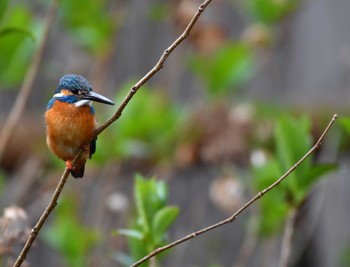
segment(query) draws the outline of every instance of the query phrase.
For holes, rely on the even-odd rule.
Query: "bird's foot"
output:
[[[75,169],[75,167],[72,163],[72,161],[68,160],[66,162],[66,166],[70,171],[71,169],[71,171]]]

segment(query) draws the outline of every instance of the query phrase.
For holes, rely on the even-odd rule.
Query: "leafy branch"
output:
[[[114,122],[119,119],[123,111],[131,99],[138,90],[152,77],[159,71],[163,68],[163,65],[169,56],[176,48],[179,45],[189,36],[192,29],[200,16],[212,0],[206,0],[201,4],[191,20],[182,34],[164,51],[156,65],[143,77],[132,87],[117,110],[114,115],[99,127],[96,131],[96,136],[98,135],[108,127]],[[63,173],[51,199],[47,207],[34,227],[16,261],[14,265],[16,267],[21,266],[25,258],[37,236],[45,222],[48,217],[57,204],[57,201],[66,182],[68,178],[70,171],[67,167]],[[73,165],[77,162],[83,153],[83,149],[80,149],[76,155],[73,161],[72,160]]]
[[[298,161],[284,174],[278,179],[270,185],[258,193],[238,210],[232,215],[226,219],[202,229],[192,233],[169,244],[158,248],[138,261],[129,267],[135,267],[139,266],[146,261],[166,250],[167,250],[177,245],[194,238],[200,235],[219,227],[232,222],[236,220],[240,214],[250,206],[256,201],[264,196],[265,194],[278,185],[289,175],[305,160],[311,155],[318,149],[319,149],[324,138],[326,134],[334,123],[338,115],[334,114],[331,120],[326,128],[313,147]],[[281,260],[282,264],[288,256],[288,251],[285,251],[282,259]],[[284,242],[288,243],[288,239]],[[291,232],[288,236],[291,236]]]

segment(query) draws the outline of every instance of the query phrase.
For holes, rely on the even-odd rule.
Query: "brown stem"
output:
[[[237,219],[237,217],[257,200],[264,196],[264,195],[279,184],[291,173],[307,158],[317,150],[321,145],[321,143],[325,135],[336,120],[337,116],[338,115],[334,114],[331,120],[326,128],[316,143],[299,161],[277,180],[269,186],[257,194],[230,217],[224,220],[209,226],[198,231],[192,233],[169,244],[165,246],[158,248],[138,261],[129,267],[134,267],[139,266],[146,261],[164,251],[184,242],[194,238],[198,236],[221,226],[232,222]]]
[[[142,85],[144,84],[160,70],[162,69],[164,63],[177,46],[184,40],[189,36],[192,29],[199,17],[212,0],[205,0],[200,6],[192,19],[189,23],[182,35],[175,40],[163,53],[155,67],[150,71],[133,86],[113,116],[109,119],[96,130],[96,136],[106,129],[106,128],[120,117],[123,111],[133,96]],[[44,224],[46,220],[56,205],[61,192],[65,184],[70,172],[68,168],[66,168],[62,175],[60,180],[53,195],[49,204],[33,229],[24,246],[13,267],[18,267],[22,264],[25,259],[27,254],[31,247],[40,230]],[[72,162],[73,166],[78,161],[83,152],[83,149],[80,149]]]
[[[283,233],[281,249],[280,257],[278,266],[281,267],[287,267],[288,265],[288,260],[290,255],[292,240],[292,238],[294,230],[295,221],[297,213],[297,209],[293,208],[288,214],[286,223],[285,224],[284,233]]]

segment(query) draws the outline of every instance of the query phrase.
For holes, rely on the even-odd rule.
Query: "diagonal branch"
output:
[[[174,51],[177,46],[189,36],[192,29],[198,19],[202,13],[212,0],[205,0],[199,7],[197,11],[189,23],[184,31],[163,53],[156,65],[142,78],[133,86],[116,112],[113,116],[97,129],[96,134],[97,135],[107,128],[109,125],[115,121],[121,116],[124,109],[138,89],[144,84],[159,71],[163,68],[164,63],[172,52]]]
[[[197,11],[182,34],[165,50],[156,65],[142,78],[132,87],[127,95],[113,116],[100,126],[96,131],[96,136],[98,135],[108,127],[121,116],[123,111],[133,96],[138,90],[144,84],[159,71],[162,69],[164,63],[177,46],[183,42],[190,34],[193,27],[202,13],[212,0],[205,0],[199,7]],[[17,267],[21,266],[25,258],[38,234],[45,222],[48,217],[57,204],[57,201],[70,173],[69,169],[66,168],[62,175],[60,180],[52,197],[50,202],[35,226],[34,227],[16,261],[13,267]],[[73,166],[77,162],[82,154],[83,150],[84,149],[80,149],[72,162]]]
[[[52,0],[51,6],[46,16],[44,24],[44,29],[42,37],[38,47],[33,57],[21,87],[18,95],[6,121],[4,124],[0,133],[0,161],[4,157],[4,153],[7,145],[23,112],[28,98],[32,89],[34,80],[37,74],[39,66],[42,60],[43,55],[48,39],[51,27],[52,27],[56,13],[58,4],[58,0]]]
[[[334,123],[338,115],[334,114],[331,120],[326,128],[320,137],[315,144],[299,161],[277,180],[269,186],[257,194],[230,217],[224,220],[209,226],[198,231],[192,233],[165,246],[158,248],[129,267],[135,267],[139,266],[146,261],[162,252],[171,248],[186,241],[187,241],[207,232],[219,227],[232,222],[236,220],[239,215],[256,201],[265,195],[265,194],[278,185],[291,173],[307,158],[312,154],[319,148],[324,137],[328,131]]]

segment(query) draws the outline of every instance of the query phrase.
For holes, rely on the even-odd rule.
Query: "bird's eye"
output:
[[[74,89],[71,90],[73,94],[77,95],[81,95],[82,94],[82,90],[74,88]]]

